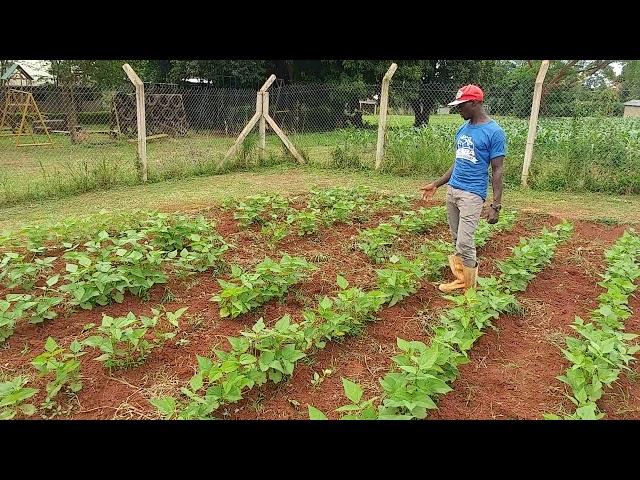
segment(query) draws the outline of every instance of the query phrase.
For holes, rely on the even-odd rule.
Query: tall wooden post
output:
[[[142,182],[147,182],[147,166],[146,143],[146,120],[145,109],[144,84],[136,73],[129,64],[124,64],[123,68],[135,88],[136,92],[137,129],[138,133],[138,156],[140,178]]]
[[[397,64],[393,62],[384,76],[382,82],[382,88],[379,115],[379,122],[376,155],[375,169],[378,170],[380,167],[384,153],[384,141],[386,129],[387,117],[389,86],[391,78],[397,69]]]
[[[276,76],[272,74],[263,85],[259,91],[262,95],[262,114],[259,121],[259,154],[261,161],[264,157],[266,152],[266,119],[264,112],[268,115],[269,109],[269,94],[268,90],[273,83],[276,79]]]
[[[261,161],[265,158],[266,148],[266,120],[264,115],[261,115],[259,122],[259,157]],[[269,91],[262,92],[262,110],[268,112],[269,106]]]
[[[543,83],[549,66],[549,60],[544,60],[541,64],[535,83],[529,126],[527,141],[525,151],[521,181],[522,187],[527,187],[530,164],[532,159],[533,149],[536,135],[538,115],[541,99]]]

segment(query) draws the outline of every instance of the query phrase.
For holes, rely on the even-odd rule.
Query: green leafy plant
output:
[[[58,289],[71,295],[70,303],[89,310],[96,305],[106,305],[112,302],[122,303],[126,290],[137,296],[145,296],[152,286],[159,283],[166,283],[166,275],[161,271],[162,253],[142,241],[145,236],[139,232],[131,231],[124,232],[122,237],[110,239],[108,232],[103,231],[98,234],[96,239],[86,243],[87,252],[67,252],[63,257],[73,262],[66,265],[67,274],[64,278],[69,282]]]
[[[385,261],[395,240],[398,235],[398,229],[391,224],[381,223],[376,228],[361,231],[358,237],[358,248],[373,261],[377,263],[381,263]]]
[[[0,264],[0,283],[10,289],[18,287],[24,291],[28,291],[32,290],[39,276],[44,272],[51,269],[53,263],[58,257],[34,258],[34,262],[24,262],[26,256],[13,252],[5,252]]]
[[[316,233],[319,227],[318,225],[321,211],[314,209],[312,210],[305,210],[294,213],[288,215],[287,220],[288,224],[296,227],[299,236],[310,235]]]
[[[25,415],[30,416],[34,414],[36,410],[32,404],[24,403],[24,401],[37,393],[39,389],[25,387],[30,378],[23,376],[19,376],[11,380],[0,383],[0,420],[5,420],[14,418],[20,410]]]
[[[220,303],[220,314],[223,318],[228,316],[234,318],[251,310],[274,298],[280,298],[288,291],[289,287],[297,283],[307,276],[309,272],[317,268],[302,258],[289,256],[285,254],[278,263],[267,257],[255,267],[254,272],[244,272],[240,267],[233,265],[231,268],[232,278],[229,282],[218,278],[218,282],[222,288],[221,292],[211,297],[212,301]]]
[[[446,348],[442,348],[438,343],[432,343],[428,348],[425,344],[416,341],[410,342],[397,338],[397,344],[403,354],[394,356],[393,360],[396,371],[389,372],[380,382],[385,392],[384,401],[380,411],[381,419],[389,419],[426,418],[427,410],[437,408],[433,397],[451,391],[445,380],[441,378],[443,371],[442,365],[446,365],[451,359],[453,352]]]
[[[240,227],[245,228],[253,224],[263,224],[286,216],[289,210],[289,204],[288,200],[280,195],[256,194],[258,195],[247,196],[235,206],[234,218],[238,221]]]
[[[261,234],[268,238],[269,245],[272,249],[283,239],[288,235],[290,231],[288,223],[281,223],[269,222],[261,228]]]
[[[378,288],[385,296],[388,300],[390,306],[392,306],[404,298],[416,292],[419,286],[423,271],[419,262],[412,262],[403,257],[391,256],[387,268],[376,270]]]
[[[177,271],[191,273],[204,271],[212,267],[219,268],[223,263],[221,257],[231,246],[215,231],[215,225],[207,220],[202,216],[192,218],[182,215],[170,216],[166,214],[156,214],[142,230],[144,235],[151,238],[151,245],[165,254],[167,260],[171,261]]]
[[[419,234],[427,232],[436,225],[447,222],[445,207],[434,207],[432,208],[421,208],[417,211],[405,211],[402,216],[396,215],[392,217],[394,223],[398,225],[399,233],[408,234]]]
[[[248,339],[252,353],[257,359],[257,364],[260,371],[266,373],[269,379],[276,383],[280,382],[284,375],[292,376],[296,361],[306,356],[302,349],[306,344],[304,332],[300,330],[300,324],[292,323],[289,315],[285,315],[277,321],[272,329],[266,328],[261,317],[252,328],[250,332],[242,332],[242,336]]]
[[[346,413],[341,416],[341,420],[371,420],[379,418],[374,404],[378,397],[374,397],[364,401],[362,400],[363,394],[363,389],[356,383],[345,378],[341,378],[345,395],[352,403],[337,408],[335,412]],[[327,420],[326,415],[315,407],[308,405],[308,413],[310,420]]]
[[[83,345],[98,348],[104,353],[94,359],[102,362],[109,370],[127,368],[139,365],[145,360],[151,350],[158,345],[169,339],[174,338],[179,327],[178,320],[188,308],[184,307],[174,312],[166,312],[165,317],[170,326],[168,331],[159,323],[163,315],[160,310],[152,309],[152,317],[141,316],[137,318],[131,311],[124,317],[112,317],[103,314],[102,323],[97,329],[99,333],[91,336],[84,340]],[[146,339],[146,333],[152,329],[152,339]]]
[[[53,405],[53,399],[65,384],[70,392],[76,393],[82,389],[82,383],[80,373],[80,357],[86,353],[82,351],[82,344],[76,340],[69,346],[70,353],[66,353],[64,348],[60,347],[52,337],[48,337],[45,344],[45,351],[32,360],[32,364],[42,376],[54,374],[55,378],[48,383],[46,387],[47,396],[44,402],[44,408],[51,408]]]
[[[40,323],[47,319],[55,318],[58,314],[52,309],[63,301],[63,297],[57,297],[35,296],[27,294],[7,294],[4,300],[0,300],[0,343],[3,342],[13,334],[17,322],[29,318],[29,323]]]

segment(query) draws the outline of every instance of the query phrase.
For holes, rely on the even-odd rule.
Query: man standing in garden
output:
[[[455,246],[455,253],[449,256],[449,265],[455,278],[452,282],[439,285],[439,289],[444,292],[475,287],[478,273],[478,263],[476,258],[475,233],[487,194],[488,186],[488,169],[491,164],[492,172],[493,201],[488,210],[488,223],[496,223],[501,209],[503,163],[506,153],[506,137],[502,128],[488,116],[483,106],[484,94],[480,87],[473,85],[466,85],[459,89],[455,100],[447,105],[456,107],[465,122],[457,131],[455,137],[455,160],[447,172],[439,179],[421,188],[424,199],[432,198],[437,188],[447,183],[446,203],[448,221]]]

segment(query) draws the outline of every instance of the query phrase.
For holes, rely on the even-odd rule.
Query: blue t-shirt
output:
[[[505,134],[501,127],[493,119],[486,123],[477,125],[471,125],[468,120],[459,128],[455,136],[456,158],[453,171],[448,184],[453,187],[476,194],[485,200],[487,195],[488,183],[488,170],[491,160],[497,157],[506,156],[507,151]]]

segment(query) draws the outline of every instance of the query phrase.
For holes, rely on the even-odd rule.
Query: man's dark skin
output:
[[[488,213],[488,223],[493,224],[498,221],[499,211],[492,206],[495,205],[501,205],[501,201],[503,188],[503,169],[504,155],[491,160],[492,173],[493,202]],[[456,107],[464,120],[470,120],[470,125],[476,125],[486,123],[491,120],[484,109],[482,102],[476,101],[468,101],[457,105]],[[428,184],[421,188],[423,192],[423,199],[429,199],[433,197],[437,188],[447,183],[450,179],[455,163],[455,158],[454,163],[442,177],[435,181]]]

